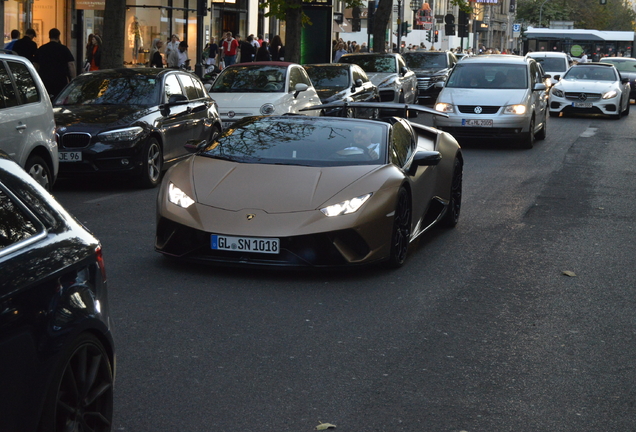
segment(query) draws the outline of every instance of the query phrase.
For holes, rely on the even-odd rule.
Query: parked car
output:
[[[0,149],[7,153],[47,190],[51,190],[56,179],[59,167],[58,158],[58,149],[55,137],[55,125],[52,107],[48,94],[38,74],[30,61],[23,57],[9,54],[0,54]]]
[[[366,72],[370,79],[379,89],[381,102],[385,102],[408,103],[408,104],[417,103],[418,97],[418,87],[417,78],[414,72],[408,68],[405,60],[401,54],[395,53],[352,53],[350,54],[344,54],[338,62],[342,63],[357,64]]]
[[[446,81],[457,61],[455,54],[449,51],[411,51],[403,54],[408,67],[415,72],[418,82],[418,102],[424,104],[434,104],[442,88],[434,84]]]
[[[224,128],[231,127],[234,122],[246,116],[259,115],[280,115],[288,113],[299,113],[300,109],[320,104],[320,99],[306,71],[301,65],[287,62],[252,62],[236,64],[225,68],[217,77],[209,91],[219,105],[220,114]]]
[[[174,166],[165,176],[158,197],[157,207],[156,250],[168,256],[210,263],[291,267],[342,266],[386,261],[396,267],[402,265],[407,255],[409,244],[437,223],[449,227],[457,225],[461,204],[463,155],[455,139],[449,134],[396,117],[377,120],[308,116],[262,116],[244,118],[221,135],[213,144],[201,146],[191,158]],[[383,110],[404,109],[405,104],[379,103]],[[431,112],[430,108],[410,104],[407,110]],[[352,103],[357,108],[372,108],[378,103]],[[326,111],[342,102],[322,106]]]
[[[569,114],[603,114],[619,120],[623,114],[628,115],[630,110],[630,89],[629,78],[621,76],[613,65],[609,63],[583,63],[572,66],[568,71],[550,91],[549,102],[549,115],[556,118],[560,113]]]
[[[307,72],[313,84],[320,99],[323,104],[339,101],[356,102],[379,102],[380,98],[378,88],[370,80],[362,68],[354,64],[311,64],[303,66]],[[326,116],[365,117],[372,118],[378,115],[376,109],[355,110],[349,107],[345,112],[340,108],[336,108],[323,112]]]
[[[59,146],[60,176],[75,178],[88,175],[106,175],[128,176],[138,180],[143,187],[153,187],[159,184],[163,170],[188,154],[183,145],[190,139],[212,139],[221,132],[222,126],[215,102],[205,90],[199,78],[193,74],[175,69],[141,68],[121,68],[95,71],[82,74],[69,83],[54,101],[54,112]]]
[[[608,63],[613,65],[617,69],[619,73],[622,78],[628,78],[630,85],[630,90],[629,99],[636,99],[636,59],[627,57],[605,57],[600,60],[601,63]]]
[[[565,74],[572,64],[571,59],[568,54],[562,52],[539,51],[526,54],[526,56],[532,58],[540,64],[543,68],[544,72],[551,76],[548,79],[548,83],[551,87],[558,81],[557,76],[562,76]]]
[[[4,153],[0,152],[0,284],[0,367],[3,372],[0,381],[0,430],[27,432],[43,431],[60,432],[72,430],[110,431],[113,411],[113,386],[115,374],[115,353],[111,327],[104,261],[100,242],[58,204],[47,191]]]
[[[534,59],[513,55],[479,55],[462,60],[455,67],[439,96],[435,107],[437,111],[448,114],[448,118],[433,116],[434,125],[460,139],[491,138],[504,138],[524,148],[532,148],[536,139],[544,139],[546,135],[547,99],[545,77],[542,69]]]

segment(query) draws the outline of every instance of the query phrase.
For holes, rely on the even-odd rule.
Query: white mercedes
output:
[[[553,78],[561,79],[551,88],[549,96],[549,113],[551,117],[557,117],[561,114],[604,114],[618,120],[623,114],[628,116],[630,108],[630,86],[628,77],[622,77],[612,64],[604,63],[583,63],[572,66],[562,77],[557,76]]]

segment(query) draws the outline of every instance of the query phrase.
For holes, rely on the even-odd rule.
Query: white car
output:
[[[234,122],[246,116],[265,115],[281,115],[290,113],[299,114],[301,109],[321,104],[320,99],[305,69],[298,64],[285,62],[251,62],[236,64],[225,68],[216,79],[209,90],[210,95],[214,98],[218,106],[224,129],[231,126]],[[320,109],[301,112],[305,115],[320,115]]]
[[[51,190],[57,176],[59,167],[57,142],[55,136],[55,124],[52,106],[49,96],[38,74],[30,61],[23,57],[10,54],[0,54],[0,149],[7,153],[39,183],[47,190]]]
[[[372,83],[376,85],[379,89],[381,102],[411,103],[416,104],[418,100],[418,82],[417,77],[414,71],[409,69],[403,56],[397,53],[354,53],[350,54],[345,54],[340,58],[339,63],[358,64],[367,74]]]
[[[523,148],[532,148],[536,139],[543,140],[546,136],[547,99],[545,77],[541,67],[532,59],[514,55],[480,55],[467,58],[457,63],[445,84],[439,83],[443,88],[437,99],[434,110],[448,114],[448,118],[437,116],[433,117],[434,126],[453,135],[457,139],[504,139]]]
[[[630,108],[630,88],[629,79],[621,76],[613,65],[608,63],[582,63],[571,67],[568,71],[550,91],[549,100],[549,114],[553,117],[558,117],[560,113],[569,114],[601,114],[608,115],[615,119],[619,119],[623,114],[628,115]]]
[[[554,85],[558,80],[553,77],[558,76],[563,76],[570,67],[572,62],[568,54],[562,52],[538,51],[526,54],[526,56],[535,59],[543,68],[546,74],[551,75],[548,80],[550,85]]]

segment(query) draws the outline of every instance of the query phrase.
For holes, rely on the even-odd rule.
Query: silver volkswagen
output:
[[[511,55],[481,55],[462,60],[455,67],[446,84],[440,83],[443,87],[435,105],[435,110],[448,114],[448,118],[434,116],[433,121],[436,128],[449,132],[458,139],[502,138],[523,148],[532,148],[536,139],[544,139],[546,135],[547,97],[546,75],[541,67],[534,59]]]

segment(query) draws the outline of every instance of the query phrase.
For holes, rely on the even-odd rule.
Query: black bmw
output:
[[[205,90],[199,78],[189,72],[172,69],[142,68],[123,68],[91,72],[80,75],[71,82],[54,101],[54,112],[57,129],[60,165],[60,177],[74,177],[93,174],[109,174],[133,176],[145,187],[153,187],[160,183],[161,172],[188,154],[183,146],[189,139],[210,140],[221,131],[221,124],[215,102]]]

